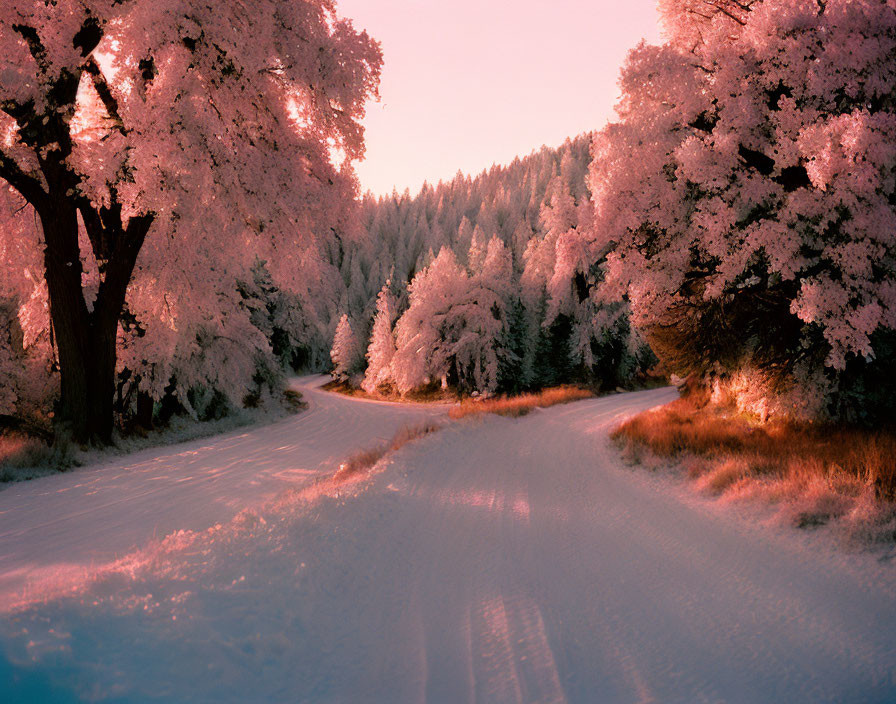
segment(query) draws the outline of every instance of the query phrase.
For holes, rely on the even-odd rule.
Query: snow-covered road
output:
[[[35,589],[44,591],[54,582],[64,583],[84,572],[179,530],[201,530],[233,518],[239,511],[266,503],[286,488],[304,484],[331,471],[351,450],[388,439],[402,426],[445,415],[446,407],[359,401],[318,390],[330,377],[312,376],[295,380],[291,385],[312,400],[307,411],[273,424],[162,448],[151,448],[89,468],[11,486],[0,492],[0,603],[15,603]]]
[[[205,473],[238,461],[243,483],[255,476],[262,486],[246,492],[235,478],[208,494],[217,507],[213,516],[199,487],[186,502],[176,489],[164,489],[171,511],[162,530],[192,526],[196,533],[181,533],[79,586],[71,597],[47,597],[0,619],[0,690],[2,701],[339,702],[896,702],[896,568],[866,555],[846,555],[805,534],[751,524],[681,491],[665,479],[622,468],[606,442],[607,430],[625,416],[671,398],[668,390],[619,395],[534,412],[523,419],[479,418],[456,423],[397,452],[368,483],[317,495],[287,490],[275,503],[225,522],[238,509],[282,487],[277,476],[284,468],[323,471],[352,450],[437,410],[370,404],[309,391],[310,413],[274,426],[202,443]],[[95,552],[146,539],[134,532],[124,541],[79,515],[87,492],[68,499],[49,488],[55,483],[89,477],[113,499],[117,492],[100,477],[109,467],[31,483],[0,494],[0,576],[29,564],[21,555],[50,567],[58,538],[78,553],[79,530]],[[64,518],[53,532],[34,516],[43,494]],[[178,464],[183,446],[155,465],[161,475],[196,476]],[[148,456],[129,459],[142,467],[148,487],[154,462]],[[124,525],[130,504],[146,495],[135,489],[118,510]],[[176,506],[197,518],[190,526],[179,526]],[[14,524],[38,527],[37,538]]]

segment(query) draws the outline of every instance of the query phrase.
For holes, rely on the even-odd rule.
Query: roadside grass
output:
[[[524,416],[537,407],[541,408],[568,403],[588,398],[594,397],[594,392],[575,386],[563,386],[545,389],[539,392],[524,394],[516,396],[506,396],[483,399],[466,399],[449,410],[449,418],[458,419],[470,416],[488,413],[514,417]]]
[[[835,521],[850,536],[865,542],[896,542],[896,430],[873,430],[841,425],[806,424],[778,421],[760,423],[731,409],[708,405],[698,396],[689,396],[657,409],[653,409],[622,423],[611,435],[630,463],[655,464],[659,458],[679,467],[698,491],[730,500],[756,500],[777,506],[780,519],[798,527],[812,527]]]
[[[439,424],[431,421],[427,421],[419,425],[405,426],[398,430],[389,442],[357,452],[342,463],[332,479],[337,483],[346,482],[367,472],[388,454],[396,451],[413,441],[430,434],[436,432],[443,427]]]
[[[448,414],[453,419],[458,419],[473,415],[489,413],[513,417],[517,417],[525,415],[537,407],[547,407],[593,397],[595,392],[576,386],[562,386],[545,389],[539,392],[527,393],[514,396],[504,396],[485,398],[476,398],[464,396],[453,389],[443,389],[438,382],[414,390],[403,396],[396,391],[384,386],[375,393],[369,393],[348,383],[334,380],[321,387],[325,390],[342,394],[350,397],[401,403],[454,403]]]
[[[333,380],[320,387],[324,390],[342,394],[350,397],[381,401],[387,401],[397,403],[419,403],[458,402],[462,397],[453,389],[443,389],[438,382],[426,385],[402,395],[397,391],[388,386],[381,387],[374,393],[369,393],[360,388],[349,383]]]
[[[0,484],[40,477],[66,470],[76,465],[73,446],[63,439],[58,439],[51,444],[42,438],[14,431],[0,432]]]

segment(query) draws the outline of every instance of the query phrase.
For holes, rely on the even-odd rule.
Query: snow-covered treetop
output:
[[[258,243],[282,237],[320,235],[341,224],[334,205],[341,192],[354,192],[354,177],[339,164],[363,154],[361,119],[366,99],[375,93],[382,59],[377,44],[336,15],[332,0],[315,0],[208,3],[195,0],[65,0],[61,1],[7,0],[0,9],[0,147],[6,171],[38,199],[43,179],[40,164],[53,152],[61,153],[78,177],[77,188],[92,204],[120,208],[125,216],[153,214],[157,234],[147,242],[162,243],[176,231],[185,255],[265,256],[268,252],[246,247],[247,232],[269,234]],[[51,115],[61,115],[70,131],[54,130]],[[200,245],[201,235],[209,235],[209,246]]]

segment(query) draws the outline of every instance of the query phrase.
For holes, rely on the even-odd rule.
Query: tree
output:
[[[444,246],[432,263],[417,274],[409,286],[409,307],[395,325],[396,352],[392,362],[392,377],[398,390],[403,394],[430,381],[441,378],[446,384],[450,375],[456,377],[456,366],[453,359],[451,334],[452,322],[449,318],[456,302],[466,286],[467,274],[460,266],[452,250]]]
[[[378,295],[377,304],[372,333],[366,356],[368,364],[362,388],[369,393],[373,393],[381,386],[391,381],[391,365],[395,352],[395,342],[393,334],[393,323],[395,315],[395,301],[390,289],[390,282],[386,282]]]
[[[197,311],[219,273],[237,265],[248,271],[256,257],[276,262],[285,271],[308,246],[348,227],[343,206],[357,188],[348,164],[363,153],[361,118],[367,98],[375,93],[382,59],[376,44],[335,14],[333,0],[263,0],[249,8],[241,3],[206,3],[195,0],[37,0],[7,0],[0,11],[0,175],[33,209],[40,223],[52,332],[58,350],[61,385],[59,421],[69,425],[78,441],[111,439],[117,332],[131,282],[143,272],[152,272],[156,297],[171,290],[158,284],[177,280]],[[95,270],[95,291],[85,288],[84,274]]]
[[[409,288],[409,307],[395,325],[396,352],[392,362],[392,375],[399,392],[405,393],[428,382],[439,380],[465,391],[494,392],[498,385],[500,360],[505,351],[500,346],[506,335],[506,312],[512,266],[509,252],[496,236],[488,244],[481,270],[469,273],[460,266],[452,250],[444,247],[432,263],[415,277]]]
[[[590,183],[596,208],[592,227],[575,243],[602,272],[604,293],[631,299],[635,323],[642,328],[656,351],[674,370],[725,373],[753,367],[787,385],[810,389],[816,401],[831,397],[848,366],[867,366],[877,355],[875,340],[896,326],[896,16],[892,4],[875,0],[848,2],[769,0],[746,3],[670,0],[661,4],[670,39],[663,47],[641,45],[631,53],[622,72],[619,120],[595,137]]]
[[[363,356],[358,340],[347,315],[343,314],[337,324],[331,354],[333,369],[332,374],[338,380],[344,382],[350,381],[362,368]]]

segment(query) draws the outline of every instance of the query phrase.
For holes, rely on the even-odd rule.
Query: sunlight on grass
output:
[[[453,419],[458,419],[473,415],[489,413],[513,417],[519,417],[525,415],[534,409],[569,403],[580,400],[593,397],[594,393],[588,390],[572,386],[564,386],[542,390],[541,392],[509,397],[499,397],[480,400],[474,399],[465,400],[450,410],[448,415]]]
[[[337,483],[346,481],[361,474],[375,466],[379,461],[389,453],[399,450],[407,444],[426,435],[437,431],[442,427],[438,424],[433,422],[427,422],[420,425],[406,426],[398,430],[391,440],[387,443],[357,452],[341,464],[333,478]]]
[[[762,423],[728,409],[701,403],[700,398],[688,397],[636,416],[619,426],[611,435],[629,460],[639,464],[654,459],[673,460],[700,492],[732,499],[756,499],[778,506],[784,519],[799,527],[821,525],[837,518],[854,535],[875,541],[896,541],[896,433],[888,430],[871,430],[857,427],[777,421]]]

